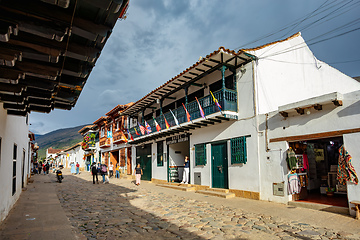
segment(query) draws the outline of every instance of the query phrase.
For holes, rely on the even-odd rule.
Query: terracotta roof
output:
[[[282,42],[287,41],[296,37],[301,36],[301,33],[299,32],[297,33],[296,33],[287,38],[280,40],[269,43],[253,48],[243,49],[239,50],[239,52],[241,51],[246,52],[251,51],[255,51],[272,45]]]
[[[83,133],[89,131],[87,130],[91,130],[97,127],[95,126],[97,125],[89,125],[85,126],[77,132],[79,133]]]
[[[54,154],[58,153],[62,151],[61,149],[54,149],[51,147],[47,149],[47,153],[50,154]]]
[[[120,110],[121,112],[130,107],[135,103],[131,102],[130,103],[123,105],[118,105],[116,106],[111,110],[107,113],[105,115],[109,116],[119,112]]]
[[[106,116],[107,117],[103,116],[101,117],[92,123],[97,124],[101,124],[102,122],[106,122],[106,120],[110,117]]]
[[[239,66],[245,62],[249,62],[256,57],[243,51],[236,52],[232,50],[226,49],[224,47],[220,47],[219,49],[211,53],[204,58],[202,58],[194,64],[162,85],[152,91],[136,102],[130,107],[124,111],[123,111],[122,115],[128,114],[132,114],[145,106],[161,96],[163,96],[173,91],[173,89],[179,89],[179,88],[203,74],[209,72],[215,68],[220,64],[224,64],[233,65]],[[174,84],[171,90],[165,88],[171,86],[169,85]]]

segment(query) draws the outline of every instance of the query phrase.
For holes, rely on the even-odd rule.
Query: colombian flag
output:
[[[170,126],[167,121],[164,115],[163,116],[165,121],[166,129],[169,129],[170,127]]]
[[[137,131],[135,127],[134,130],[136,135],[140,135]]]

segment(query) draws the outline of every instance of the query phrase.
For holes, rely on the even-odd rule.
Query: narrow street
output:
[[[64,169],[65,178],[62,184],[56,183],[54,173],[48,176],[38,175],[33,177],[34,183],[30,184],[27,190],[11,212],[9,217],[0,225],[0,239],[117,239],[121,238],[130,239],[360,239],[360,223],[349,216],[292,207],[284,205],[259,201],[238,198],[225,200],[217,197],[211,197],[191,192],[185,192],[159,187],[152,183],[144,182],[139,186],[135,186],[132,180],[122,179],[110,179],[110,184],[92,184],[92,176],[86,172],[74,176]],[[46,197],[57,194],[59,201],[52,200],[51,210],[44,213],[47,217],[46,221],[42,221],[43,215],[38,215],[33,221],[29,221],[33,207],[29,207],[31,202],[24,201],[23,197],[30,199],[31,192],[38,188],[43,188],[42,196],[38,196],[39,205],[45,206],[49,204]],[[62,219],[62,214],[66,214],[67,219]],[[57,218],[61,218],[57,225]],[[60,204],[62,208],[56,209]],[[43,181],[42,185],[38,184]]]

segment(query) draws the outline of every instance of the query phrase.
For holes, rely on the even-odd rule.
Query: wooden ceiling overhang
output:
[[[220,69],[224,65],[230,68],[235,69],[251,61],[256,59],[256,57],[252,55],[242,51],[237,52],[226,49],[224,47],[220,47],[220,48],[212,53],[201,59],[190,67],[185,70],[181,73],[154,90],[136,102],[130,107],[121,113],[121,115],[128,115],[133,116],[155,103],[157,99],[163,99],[188,86],[199,80],[209,74],[215,71]]]
[[[127,9],[129,0],[4,0],[0,0],[0,101],[9,114],[24,116],[31,111],[43,112],[47,113],[56,108],[69,110],[75,105],[80,94],[117,20]]]

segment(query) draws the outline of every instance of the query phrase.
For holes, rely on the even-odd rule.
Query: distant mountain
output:
[[[81,125],[83,126],[79,126],[70,128],[66,128],[53,131],[43,135],[39,135],[35,134],[35,141],[38,145],[39,146],[39,150],[38,152],[39,158],[45,158],[46,156],[46,149],[50,148],[51,147],[55,149],[65,149],[70,147],[82,141],[83,140],[81,135],[77,132],[86,125]]]

